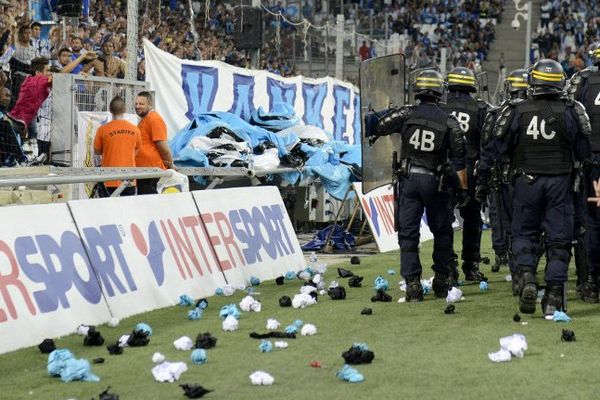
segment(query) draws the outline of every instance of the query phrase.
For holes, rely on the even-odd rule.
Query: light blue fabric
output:
[[[390,275],[395,275],[396,273],[397,272],[393,269],[388,269],[387,273]]]
[[[215,295],[222,296],[223,294],[223,288],[217,288],[215,291]]]
[[[262,107],[258,107],[251,115],[251,120],[252,124],[263,127],[266,129],[277,132],[296,125],[300,122],[292,106],[286,103],[275,103],[270,111],[265,111]]]
[[[273,349],[273,345],[270,341],[262,339],[259,345],[259,350],[264,353],[267,352],[271,352]]]
[[[250,279],[250,283],[253,287],[254,286],[260,285],[260,279],[254,276],[253,275]]]
[[[386,279],[379,275],[379,276],[376,277],[374,281],[374,289],[377,290],[382,290],[387,291],[389,288],[389,283]]]
[[[304,324],[305,323],[301,320],[296,320],[291,324],[297,327],[298,329],[302,328],[302,327]]]
[[[199,307],[197,307],[192,310],[188,311],[188,319],[191,320],[198,320],[202,318],[203,312]]]
[[[52,376],[60,376],[60,374],[65,365],[65,362],[69,359],[73,358],[75,356],[67,349],[56,349],[50,353],[48,357],[47,372]]]
[[[483,292],[489,290],[489,286],[488,282],[484,281],[481,281],[479,284],[479,290]]]
[[[296,278],[296,272],[292,271],[288,271],[287,273],[286,271],[285,278],[287,280],[292,280]]]
[[[205,299],[201,299],[200,301],[199,299],[198,306],[196,306],[202,310],[206,309],[208,305],[208,301]]]
[[[369,351],[369,348],[367,344],[363,342],[354,342],[352,346],[352,347],[360,349],[362,351]]]
[[[191,306],[195,304],[194,300],[188,295],[186,294],[182,294],[184,295],[180,295],[179,305],[182,306]]]
[[[151,328],[148,324],[144,323],[138,323],[135,328],[136,331],[141,331],[147,333],[148,336],[152,336],[153,332]]]
[[[207,361],[207,354],[205,350],[203,349],[195,349],[191,354],[191,359],[192,363],[198,365],[205,364]]]
[[[48,359],[47,372],[52,376],[60,376],[63,382],[69,382],[79,380],[94,382],[100,381],[100,378],[92,373],[90,365],[88,361],[84,359],[75,359],[73,354],[67,349],[57,349],[49,354]]]
[[[285,328],[285,332],[289,334],[297,334],[298,332],[298,327],[292,324],[293,325],[290,325]]]
[[[339,379],[352,383],[358,383],[364,381],[363,375],[353,368],[346,364],[342,369],[338,371],[336,375]]]
[[[220,317],[223,319],[227,318],[227,316],[231,316],[230,315],[239,320],[241,315],[235,304],[230,304],[222,307],[220,311]]]
[[[552,318],[553,321],[558,322],[570,322],[571,320],[571,318],[564,312],[556,310],[557,311],[554,311]]]

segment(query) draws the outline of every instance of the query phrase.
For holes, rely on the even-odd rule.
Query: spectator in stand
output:
[[[109,109],[112,115],[112,121],[98,128],[94,140],[94,152],[98,155],[102,155],[101,167],[136,167],[136,155],[142,146],[140,130],[134,125],[124,119],[126,108],[125,102],[119,95],[110,100]],[[108,181],[103,184],[106,188],[106,192],[101,194],[102,197],[109,197],[119,186],[122,181]],[[124,189],[120,196],[130,196],[136,194],[135,182],[134,186],[130,186]]]
[[[38,51],[38,55],[48,58],[50,57],[50,44],[48,40],[41,38],[41,31],[42,27],[41,23],[37,22],[33,22],[31,25],[31,43]]]
[[[3,115],[7,114],[9,109],[11,98],[11,96],[10,89],[6,87],[2,86],[0,88],[0,111]]]
[[[363,41],[361,46],[359,49],[359,54],[362,62],[368,59],[369,59],[369,55],[370,51],[368,45],[367,47],[366,41]]]
[[[153,100],[152,95],[148,92],[140,92],[136,98],[135,103],[135,110],[141,120],[138,126],[140,130],[142,139],[142,146],[136,158],[136,165],[139,167],[155,167],[163,169],[175,169],[171,152],[167,142],[168,138],[167,130],[165,122],[157,112],[153,110]],[[158,179],[140,179],[138,182],[138,194],[153,194],[157,193],[157,187]]]
[[[102,44],[102,55],[100,59],[104,66],[104,75],[111,78],[115,78],[124,79],[127,67],[125,62],[119,58],[114,55],[114,45],[112,41],[108,40]]]

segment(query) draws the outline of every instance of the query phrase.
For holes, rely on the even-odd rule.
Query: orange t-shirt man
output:
[[[110,122],[100,127],[97,131],[94,141],[94,150],[102,155],[101,167],[136,167],[136,151],[142,147],[141,133],[137,126],[125,120],[118,119]],[[121,181],[108,181],[104,183],[106,187],[118,187]]]
[[[142,145],[136,157],[136,165],[139,167],[157,167],[162,169],[166,169],[163,159],[155,143],[158,141],[168,141],[167,127],[161,116],[156,111],[150,111],[147,115],[143,117],[138,125],[141,135]]]

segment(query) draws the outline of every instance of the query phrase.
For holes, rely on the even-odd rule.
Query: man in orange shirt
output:
[[[166,125],[163,119],[157,112],[152,110],[153,104],[152,95],[148,92],[140,92],[136,98],[135,105],[135,111],[141,120],[138,126],[140,130],[142,139],[142,146],[136,157],[136,165],[139,167],[156,167],[164,169],[168,168],[175,169],[171,152],[167,142],[168,137]],[[138,194],[156,194],[158,179],[140,179],[138,182]]]
[[[140,130],[136,126],[124,119],[126,108],[125,102],[120,96],[116,96],[110,102],[109,109],[112,115],[112,121],[100,127],[97,131],[94,140],[94,149],[95,153],[102,156],[101,167],[136,167],[136,153],[142,146]],[[108,192],[102,197],[107,197],[113,193],[121,183],[120,181],[108,181],[104,183]],[[135,186],[129,186],[120,194],[124,196],[136,195]]]

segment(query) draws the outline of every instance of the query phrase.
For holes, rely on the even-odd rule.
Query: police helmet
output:
[[[504,88],[505,94],[509,97],[520,94],[526,94],[528,85],[528,71],[525,69],[517,69],[512,71],[511,71],[505,79],[504,84]]]
[[[461,91],[473,92],[471,93],[477,92],[476,79],[473,71],[467,68],[463,67],[455,67],[448,73],[447,78],[448,88]]]
[[[594,65],[600,65],[600,42],[594,42],[589,46],[588,51],[589,56],[591,60]]]
[[[550,59],[542,59],[533,65],[530,71],[529,78],[529,83],[532,89],[532,95],[549,94],[561,93],[565,86],[566,80],[564,71],[561,65],[557,61]]]
[[[430,69],[428,70],[424,70],[418,73],[413,85],[415,98],[418,98],[422,96],[433,97],[440,100],[444,95],[445,91],[445,83],[442,75],[434,70]]]

